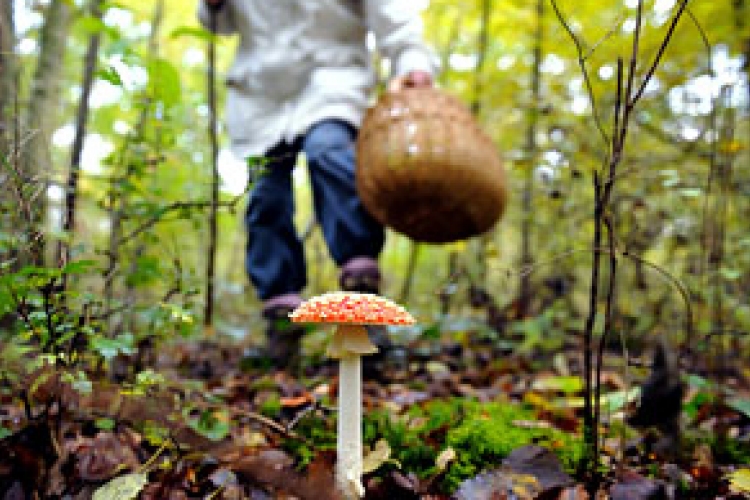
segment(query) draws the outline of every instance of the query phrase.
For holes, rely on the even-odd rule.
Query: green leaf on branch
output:
[[[117,70],[113,67],[109,66],[109,67],[100,68],[96,73],[96,76],[100,79],[104,80],[115,86],[123,86],[123,82]]]
[[[181,91],[180,76],[174,65],[165,59],[157,58],[150,61],[148,65],[148,74],[149,78],[148,87],[148,91],[154,100],[161,102],[168,108],[177,105],[181,100]]]
[[[114,338],[110,338],[99,336],[93,337],[91,340],[91,348],[107,360],[111,360],[119,354],[129,355],[135,353],[134,338],[131,333],[123,333]]]
[[[180,26],[173,30],[170,35],[171,38],[186,37],[191,37],[206,41],[216,40],[216,37],[210,32],[202,28],[193,26]]]

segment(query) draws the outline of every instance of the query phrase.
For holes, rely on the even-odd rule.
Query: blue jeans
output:
[[[355,186],[355,165],[354,146],[357,130],[349,124],[340,120],[323,120],[312,127],[305,136],[289,144],[284,142],[272,148],[265,155],[269,162],[253,187],[246,213],[247,244],[246,255],[246,270],[261,300],[300,292],[307,283],[303,247],[293,224],[294,206],[291,175],[299,153],[303,151],[306,155],[316,217],[333,260],[339,266],[356,257],[377,258],[384,244],[384,232],[382,226],[367,213],[359,200]]]

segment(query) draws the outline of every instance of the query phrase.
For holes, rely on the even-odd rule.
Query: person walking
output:
[[[340,286],[343,290],[379,293],[382,279],[377,260],[384,243],[384,228],[365,211],[356,193],[354,141],[377,80],[367,37],[372,34],[379,53],[391,63],[390,87],[431,86],[436,68],[435,57],[424,41],[417,2],[402,0],[199,0],[198,18],[205,27],[223,35],[239,34],[239,44],[233,63],[226,76],[227,91],[225,121],[234,154],[241,158],[265,157],[264,172],[252,186],[246,214],[246,271],[263,305],[262,315],[267,321],[268,355],[278,367],[288,366],[297,358],[303,329],[288,322],[288,313],[301,303],[306,280],[303,246],[293,224],[294,204],[291,175],[299,154],[304,152],[310,179],[315,213],[330,254],[339,269]]]

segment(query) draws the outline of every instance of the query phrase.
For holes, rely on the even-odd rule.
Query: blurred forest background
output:
[[[19,1],[3,3],[3,84],[4,162],[18,158],[25,180],[40,182],[29,206],[44,225],[49,263],[58,240],[69,244],[73,258],[93,259],[106,270],[107,294],[140,310],[163,302],[200,317],[203,288],[212,176],[207,89],[207,35],[196,26],[194,7],[183,2],[102,2],[93,9],[79,1]],[[592,175],[606,149],[592,121],[592,105],[579,67],[577,50],[549,3],[475,2],[468,4],[434,1],[425,12],[425,33],[444,65],[438,83],[471,106],[503,155],[512,186],[508,213],[493,233],[479,240],[441,246],[413,246],[407,239],[391,233],[383,260],[387,295],[407,301],[421,316],[436,313],[437,293],[454,294],[451,307],[459,308],[467,302],[460,289],[471,283],[487,289],[500,305],[531,293],[536,314],[549,305],[560,320],[577,319],[587,308],[593,200]],[[741,2],[697,2],[678,26],[662,63],[646,89],[633,121],[615,204],[619,246],[647,260],[682,281],[691,294],[699,330],[708,334],[714,295],[722,295],[724,329],[749,329],[747,207],[747,112],[748,8]],[[246,331],[257,311],[243,271],[242,193],[247,189],[249,168],[231,155],[222,136],[218,160],[221,185],[220,231],[216,276],[217,328],[233,332]],[[610,119],[615,98],[617,57],[627,57],[637,1],[558,6],[582,41],[592,89],[606,125]],[[683,330],[684,304],[668,281],[632,261],[620,269],[618,314],[632,336]],[[317,230],[313,228],[304,168],[296,171],[299,229],[309,234],[310,295],[334,288],[335,274]],[[639,69],[644,69],[657,52],[675,6],[671,0],[646,2]],[[80,170],[74,230],[65,230],[65,199],[71,164]],[[228,66],[236,40],[218,38],[218,72]],[[94,64],[88,109],[80,111],[87,65]],[[5,211],[4,240],[13,240],[14,218],[25,214],[11,208]],[[567,288],[563,302],[540,298],[562,287]],[[102,289],[101,277],[85,277],[91,291]],[[15,133],[21,141],[19,151],[7,148]],[[223,86],[218,74],[219,115]],[[85,137],[80,134],[81,112],[85,117]],[[92,42],[99,46],[87,60]]]
[[[390,231],[381,263],[385,273],[385,295],[402,302],[418,318],[419,329],[398,331],[404,344],[419,338],[464,343],[478,339],[510,352],[539,356],[560,372],[556,352],[583,352],[585,332],[610,334],[607,347],[640,355],[662,339],[681,352],[690,350],[691,368],[709,379],[721,367],[750,355],[750,126],[750,3],[745,0],[679,2],[674,0],[608,2],[488,0],[424,2],[425,35],[443,65],[437,84],[464,100],[497,144],[508,172],[510,204],[496,229],[480,238],[443,245],[420,245]],[[222,129],[223,75],[235,50],[236,39],[213,38],[196,24],[194,3],[181,0],[4,0],[0,6],[0,162],[0,339],[4,402],[16,401],[18,384],[49,360],[75,390],[90,390],[95,371],[172,337],[229,338],[243,346],[263,338],[259,305],[244,275],[244,195],[259,162],[233,159]],[[297,228],[308,238],[309,296],[337,288],[337,275],[313,218],[305,168],[296,168]],[[599,204],[593,182],[605,171],[622,106],[617,77],[625,81],[634,67],[639,100],[630,114],[613,189],[606,204]],[[216,43],[218,144],[211,140],[212,110],[208,91],[209,43]],[[604,228],[600,294],[591,301],[592,240]],[[124,379],[148,385],[156,374],[141,357],[121,368]],[[212,208],[217,211],[216,267],[212,266]],[[11,436],[19,424],[0,420],[0,437]],[[636,64],[631,66],[633,34],[640,34]],[[101,362],[84,367],[80,359],[89,354]],[[580,358],[574,357],[572,372],[580,374]],[[384,79],[389,61],[378,61]],[[39,354],[30,366],[27,353]]]

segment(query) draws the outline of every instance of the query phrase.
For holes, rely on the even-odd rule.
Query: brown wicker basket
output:
[[[477,235],[489,230],[504,212],[507,194],[505,173],[495,146],[462,103],[444,92],[433,88],[417,88],[385,93],[374,107],[367,112],[360,131],[357,146],[357,188],[364,205],[377,220],[417,241],[435,243],[451,242]]]

